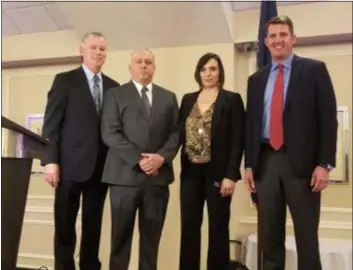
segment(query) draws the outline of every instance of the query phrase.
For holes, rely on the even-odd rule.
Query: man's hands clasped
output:
[[[164,163],[164,159],[161,155],[152,153],[142,153],[142,157],[139,163],[140,168],[148,175],[151,176],[156,176],[158,175],[158,171],[163,164]]]

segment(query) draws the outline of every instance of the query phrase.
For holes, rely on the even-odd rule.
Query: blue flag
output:
[[[277,16],[277,10],[276,1],[261,1],[260,16],[258,35],[258,39],[257,62],[257,67],[258,69],[266,66],[267,65],[271,64],[271,57],[269,52],[265,44],[266,28],[266,23],[272,18],[276,16]],[[258,204],[258,198],[256,193],[251,193],[251,198],[253,203],[256,205]]]
[[[277,10],[276,1],[261,1],[260,16],[258,35],[258,41],[257,62],[257,67],[260,68],[265,66],[271,63],[271,57],[269,52],[265,44],[266,28],[266,23],[272,18],[276,16],[277,16]]]

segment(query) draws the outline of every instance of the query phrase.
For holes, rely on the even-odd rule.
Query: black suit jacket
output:
[[[221,89],[216,100],[211,125],[211,158],[210,165],[212,169],[212,178],[219,182],[224,178],[228,178],[234,181],[241,179],[240,167],[244,146],[244,127],[245,115],[243,101],[239,94]],[[183,95],[179,116],[180,140],[182,145],[181,154],[181,177],[187,173],[191,164],[185,150],[185,123],[200,93],[200,91]]]
[[[48,149],[47,158],[41,162],[44,165],[50,163],[55,163],[60,165],[60,177],[62,180],[87,181],[92,175],[95,169],[98,169],[98,175],[100,175],[103,168],[107,149],[102,142],[100,134],[100,117],[96,111],[93,99],[86,76],[82,67],[77,69],[62,73],[56,75],[52,86],[48,93],[48,97],[45,112],[43,131],[42,135],[54,144]],[[117,82],[102,74],[103,86],[103,100],[104,98],[104,92],[108,89],[119,85]]]
[[[284,143],[287,149],[290,165],[295,175],[299,177],[311,177],[313,171],[316,166],[329,164],[335,166],[336,143],[337,137],[337,113],[336,100],[331,80],[326,66],[323,62],[311,59],[303,58],[294,55],[292,63],[292,67],[288,86],[283,118],[284,124]],[[266,85],[270,70],[270,65],[262,69],[248,78],[246,134],[245,166],[253,169],[256,173],[258,169],[260,149],[262,140],[262,131],[264,96]]]

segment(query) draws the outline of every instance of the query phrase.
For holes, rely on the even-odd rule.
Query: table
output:
[[[319,238],[320,246],[320,254],[322,265],[322,270],[352,270],[352,240],[347,240],[337,239]],[[246,245],[247,249],[245,262],[247,266],[250,270],[257,270],[257,238],[256,234],[251,234],[248,238]],[[297,270],[297,256],[294,236],[288,235],[286,238],[286,270]]]

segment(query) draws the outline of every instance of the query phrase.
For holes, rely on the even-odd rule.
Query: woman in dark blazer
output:
[[[181,146],[181,182],[180,191],[181,213],[181,225],[180,270],[200,270],[200,262],[201,228],[202,223],[204,202],[207,202],[209,222],[209,240],[207,266],[207,270],[228,270],[229,258],[229,227],[231,198],[234,191],[236,181],[241,180],[240,167],[244,145],[244,121],[245,115],[243,102],[240,95],[223,89],[225,77],[223,65],[219,56],[209,52],[199,59],[195,72],[195,79],[200,87],[199,91],[186,94],[182,99],[179,122]]]

